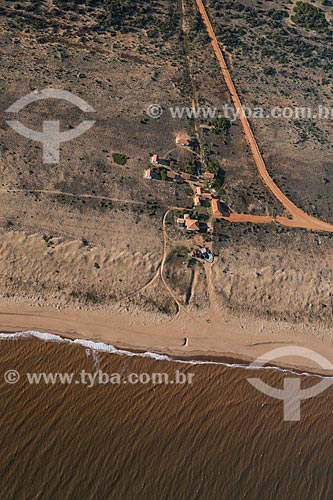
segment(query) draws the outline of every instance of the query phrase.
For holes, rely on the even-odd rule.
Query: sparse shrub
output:
[[[121,165],[125,165],[127,162],[128,158],[124,155],[120,153],[113,153],[112,155],[113,161],[117,164]]]

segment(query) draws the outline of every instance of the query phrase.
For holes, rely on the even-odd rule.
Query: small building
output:
[[[212,198],[213,197],[211,193],[203,188],[199,186],[197,186],[196,189],[196,193],[194,197],[194,202],[195,206],[199,206],[203,203],[202,202],[210,201]]]
[[[212,194],[208,192],[204,192],[203,194],[202,192],[201,198],[205,200],[212,200]]]
[[[219,199],[214,198],[214,199],[211,200],[211,205],[213,214],[217,216],[221,216],[222,214],[221,212]]]
[[[204,178],[208,180],[213,180],[215,178],[215,174],[210,172],[204,172]]]
[[[178,227],[184,227],[185,225],[185,219],[183,218],[177,218],[177,223]]]
[[[188,231],[193,232],[197,232],[200,230],[199,221],[195,219],[191,219],[190,214],[185,214],[184,217],[185,224],[187,232]]]
[[[167,171],[167,177],[172,180],[176,180],[177,176],[175,172],[171,171]]]
[[[181,175],[182,179],[187,180],[185,181],[190,181],[191,179],[191,174],[184,172],[186,173],[182,173]]]
[[[148,179],[152,179],[152,169],[149,168],[145,170],[144,173],[144,178]]]
[[[200,206],[201,204],[200,196],[199,195],[195,195],[194,198],[194,206]]]
[[[186,147],[190,146],[190,140],[188,138],[180,136],[177,136],[176,139],[176,144],[181,146]]]
[[[159,158],[157,154],[154,154],[151,158],[151,163],[158,165],[159,163]]]

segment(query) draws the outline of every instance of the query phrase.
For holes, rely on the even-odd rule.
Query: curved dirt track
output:
[[[167,257],[167,239],[166,224],[166,220],[168,215],[171,210],[175,209],[180,210],[176,207],[169,207],[165,212],[163,216],[162,222],[163,244],[163,254],[161,264],[159,269],[159,273],[164,286],[168,292],[172,297],[176,303],[178,308],[178,314],[174,317],[172,321],[178,320],[177,319],[182,310],[189,319],[198,324],[198,320],[187,311],[185,307],[180,301],[168,284],[164,276],[164,268]]]
[[[243,128],[246,137],[249,144],[258,170],[261,177],[266,185],[272,193],[280,202],[292,217],[292,219],[281,217],[274,218],[277,222],[290,227],[303,228],[316,231],[320,231],[333,232],[333,225],[320,220],[307,214],[297,207],[293,202],[288,199],[275,183],[269,174],[248,120],[243,111],[242,106],[226,63],[213,28],[202,0],[196,0],[197,5],[211,40],[212,45],[219,63],[224,79],[229,90]]]

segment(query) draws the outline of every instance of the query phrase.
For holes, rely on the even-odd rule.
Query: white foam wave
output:
[[[307,372],[301,372],[291,369],[268,365],[261,367],[249,366],[248,364],[236,363],[230,363],[221,361],[191,360],[184,360],[173,358],[169,356],[148,351],[146,352],[137,352],[119,349],[112,345],[101,342],[96,342],[88,340],[80,339],[71,340],[54,334],[44,333],[36,331],[25,331],[27,332],[7,333],[0,333],[0,340],[16,340],[24,338],[35,338],[47,342],[51,342],[72,344],[76,344],[81,346],[95,354],[99,352],[107,353],[132,357],[139,357],[150,358],[159,361],[165,361],[190,365],[215,365],[232,368],[251,370],[270,370],[294,375],[333,380],[333,376],[323,376],[318,374]]]

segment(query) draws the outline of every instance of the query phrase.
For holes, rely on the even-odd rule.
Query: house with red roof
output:
[[[200,230],[199,221],[195,219],[191,219],[190,214],[185,214],[184,217],[185,224],[187,232],[188,231],[193,232],[197,232]]]
[[[186,147],[190,146],[190,140],[188,138],[180,136],[177,136],[176,139],[176,144],[181,146]]]
[[[221,210],[220,205],[219,199],[215,198],[211,200],[211,205],[213,214],[216,216],[221,216],[222,214]]]

